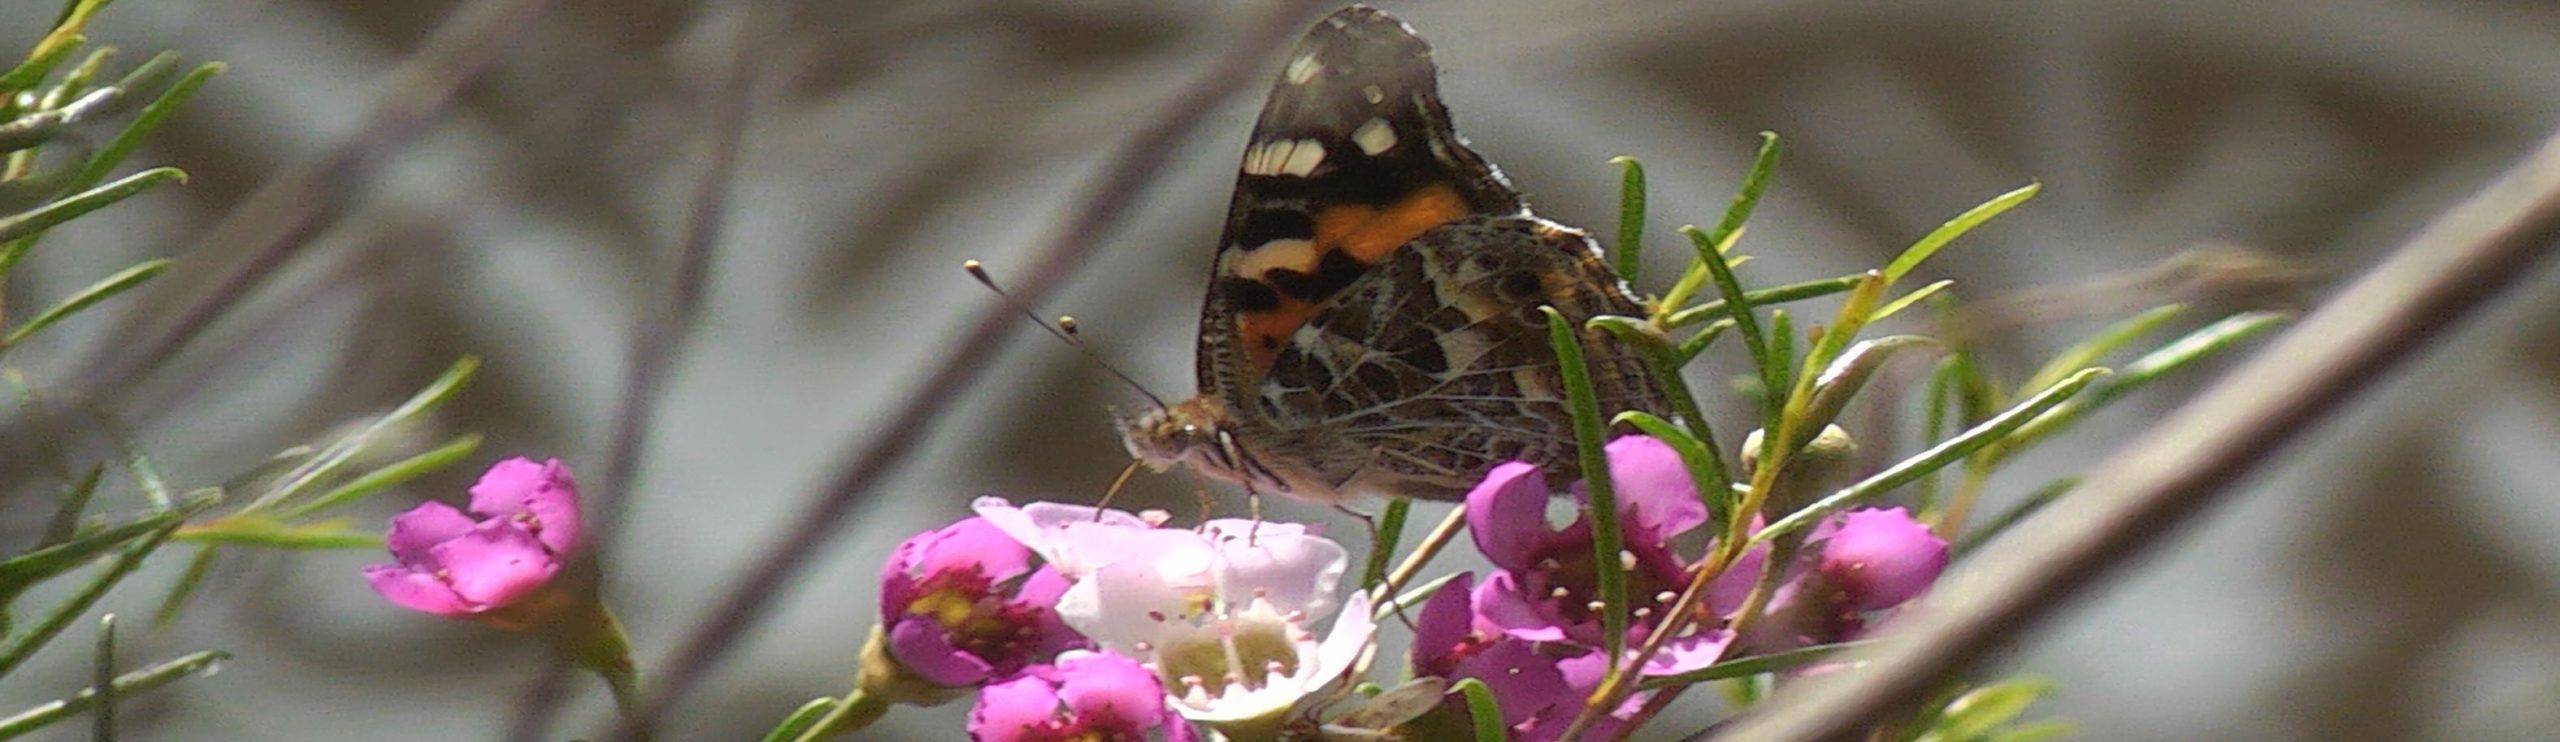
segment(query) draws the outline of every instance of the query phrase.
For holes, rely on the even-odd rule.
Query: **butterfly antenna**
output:
[[[1095,519],[1099,520],[1102,512],[1121,491],[1139,469],[1143,462],[1132,460],[1115,479],[1099,502],[1095,506]]]
[[[1089,346],[1081,341],[1075,320],[1070,316],[1061,316],[1055,323],[1042,319],[1032,309],[999,286],[978,260],[972,259],[964,262],[963,268],[976,280],[1048,333],[1083,353],[1086,357],[1139,393],[1160,409],[1170,407],[1163,399],[1114,365]]]

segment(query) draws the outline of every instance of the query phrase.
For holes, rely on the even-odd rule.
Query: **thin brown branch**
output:
[[[668,710],[687,696],[765,614],[782,587],[805,567],[810,556],[837,532],[856,506],[867,500],[878,482],[906,460],[954,405],[950,404],[986,371],[1001,339],[1021,326],[1008,304],[991,301],[964,337],[949,345],[950,351],[907,402],[860,447],[795,522],[797,527],[767,550],[752,573],[739,580],[707,621],[688,635],[659,674],[659,685],[646,694],[638,711],[616,728],[610,739],[636,740],[649,734]],[[1140,192],[1163,174],[1162,160],[1204,119],[1217,102],[1240,87],[1326,3],[1315,0],[1274,0],[1265,20],[1249,36],[1231,47],[1218,65],[1178,93],[1116,154],[1090,198],[1058,227],[1013,292],[1020,302],[1036,305],[1076,269],[1088,264],[1103,235],[1122,220]]]
[[[1956,576],[1930,609],[1889,632],[1866,668],[1784,694],[1719,738],[1735,740],[1834,740],[1876,723],[2036,624],[2083,590],[2228,493],[2229,486],[2416,352],[2523,277],[2560,244],[2560,136],[2553,137],[2490,185],[2419,233],[2393,255],[2242,367],[2092,471],[2078,491],[1982,554],[1976,573]]]

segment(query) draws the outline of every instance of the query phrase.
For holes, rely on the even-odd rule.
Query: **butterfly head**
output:
[[[1260,463],[1238,443],[1227,408],[1218,398],[1204,395],[1169,405],[1160,405],[1142,414],[1119,420],[1124,442],[1130,454],[1156,472],[1164,472],[1180,464],[1210,478],[1242,484],[1249,488],[1290,493],[1292,486]]]

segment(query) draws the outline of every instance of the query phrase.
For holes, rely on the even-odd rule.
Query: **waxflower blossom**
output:
[[[1166,697],[1156,674],[1132,660],[1113,654],[1071,650],[1060,655],[1055,664],[1030,668],[1017,678],[985,686],[967,722],[967,731],[975,742],[1080,742],[1104,740],[1143,740],[1156,731],[1165,742],[1189,742],[1197,738],[1189,724],[1166,707]]]
[[[1931,585],[1949,562],[1948,544],[1901,508],[1871,509],[1852,510],[1826,520],[1813,531],[1787,582],[1774,594],[1768,611],[1770,620],[1754,631],[1749,643],[1759,651],[1775,651],[1853,639],[1865,633],[1872,613],[1891,609],[1917,597]]]
[[[971,518],[910,538],[894,550],[881,575],[881,606],[887,657],[929,684],[947,688],[966,687],[1009,677],[1086,642],[1061,622],[1053,606],[1069,584],[1054,568],[1033,566],[1031,551],[982,518]]]
[[[1498,569],[1473,589],[1473,607],[1478,618],[1506,635],[1527,641],[1564,642],[1588,648],[1604,646],[1598,601],[1591,521],[1586,517],[1560,528],[1551,527],[1543,515],[1549,490],[1535,466],[1514,461],[1494,468],[1466,498],[1469,531],[1480,550]],[[1667,444],[1643,435],[1616,438],[1605,447],[1618,508],[1630,605],[1628,646],[1641,645],[1685,584],[1687,565],[1671,548],[1671,539],[1707,522],[1707,514],[1684,464]],[[1690,631],[1665,643],[1641,670],[1648,675],[1673,674],[1704,667],[1720,658],[1732,639],[1716,619],[1691,624]],[[1739,606],[1765,560],[1765,549],[1755,549],[1710,585],[1705,608],[1719,617]]]
[[[362,573],[375,591],[398,606],[435,615],[479,620],[519,628],[536,618],[544,601],[531,600],[553,583],[569,553],[579,544],[580,528],[576,486],[568,469],[555,458],[538,464],[521,456],[493,465],[470,490],[469,514],[440,502],[427,502],[393,518],[384,541],[397,564],[368,566]]]
[[[1229,729],[1277,725],[1303,702],[1337,686],[1346,670],[1366,652],[1375,629],[1368,596],[1358,593],[1337,605],[1334,594],[1349,563],[1344,547],[1299,525],[1238,520],[1212,520],[1197,530],[1161,528],[1130,514],[1040,502],[1018,509],[999,499],[984,498],[976,506],[982,516],[1055,563],[1072,565],[1079,578],[1059,600],[1058,611],[1068,624],[1103,647],[1141,662],[1158,676],[1177,711],[1189,719]],[[1314,625],[1339,608],[1341,614],[1320,640]]]

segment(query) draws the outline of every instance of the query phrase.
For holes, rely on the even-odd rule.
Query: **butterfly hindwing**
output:
[[[1268,368],[1278,349],[1325,301],[1423,231],[1469,214],[1517,214],[1524,209],[1508,182],[1455,135],[1437,92],[1437,71],[1428,46],[1400,21],[1372,9],[1357,6],[1336,13],[1314,27],[1287,57],[1245,150],[1204,307],[1199,375],[1204,390],[1246,388]]]
[[[1569,410],[1541,306],[1553,306],[1577,326],[1601,314],[1636,315],[1643,311],[1608,272],[1587,235],[1531,216],[1471,216],[1428,231],[1334,296],[1282,348],[1258,392],[1262,410],[1278,430],[1307,432],[1281,445],[1323,446],[1305,459],[1329,463],[1315,475],[1335,483],[1430,499],[1457,499],[1496,462],[1524,459],[1567,474],[1575,457]],[[1638,360],[1621,354],[1599,353],[1590,357],[1601,410],[1661,410],[1666,406]],[[1605,341],[1596,330],[1583,330],[1586,345]]]

